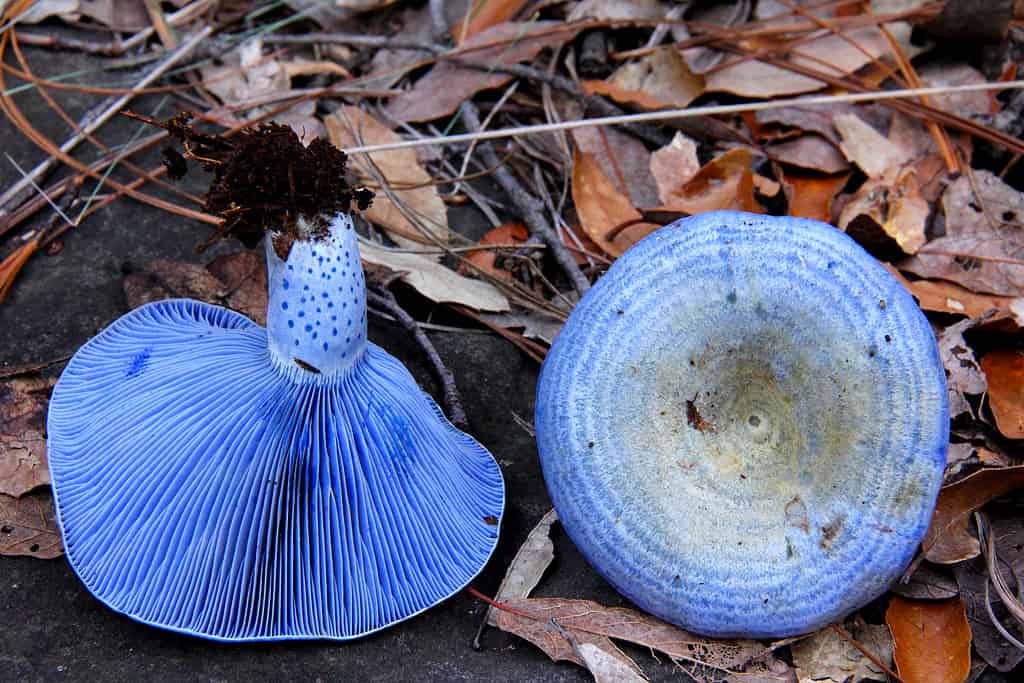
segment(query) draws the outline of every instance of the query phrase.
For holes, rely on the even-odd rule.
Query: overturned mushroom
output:
[[[346,212],[351,196],[343,182],[344,154],[310,146],[327,161],[318,178],[293,177],[304,165],[275,171],[236,154],[255,141],[243,138],[220,162],[215,190],[230,212],[232,177],[267,184],[260,221],[277,214],[282,224],[267,223],[266,251],[269,274],[268,324],[266,330],[236,312],[186,299],[147,304],[114,322],[75,354],[54,390],[48,419],[50,464],[58,514],[68,558],[85,585],[108,606],[142,622],[198,636],[227,640],[314,638],[346,639],[368,634],[427,609],[465,586],[482,568],[496,545],[504,501],[503,476],[491,455],[472,438],[451,426],[398,360],[367,340],[365,288],[354,228]],[[279,150],[280,126],[262,132]],[[322,181],[337,191],[325,207],[326,191],[316,198]]]
[[[536,430],[546,483],[568,534],[598,571],[637,605],[664,619],[708,635],[778,637],[808,632],[843,617],[882,593],[908,565],[928,525],[942,477],[949,431],[945,379],[932,331],[908,292],[877,262],[836,228],[815,221],[716,211],[683,220],[652,234],[621,257],[576,307],[544,362],[537,395]]]

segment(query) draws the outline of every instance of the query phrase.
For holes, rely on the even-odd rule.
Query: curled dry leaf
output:
[[[946,328],[938,337],[938,346],[947,378],[950,417],[954,418],[964,413],[971,412],[970,406],[964,396],[966,394],[979,395],[985,393],[987,386],[985,375],[977,361],[973,351],[962,336],[965,331],[977,325],[983,318],[963,320]]]
[[[572,138],[579,150],[594,156],[601,167],[609,170],[609,175],[618,190],[627,193],[634,206],[652,206],[658,204],[658,195],[655,189],[656,179],[652,174],[652,155],[638,138],[610,127],[587,127],[572,131]]]
[[[122,284],[129,307],[136,308],[144,304],[171,298],[190,298],[216,305],[226,306],[242,313],[261,325],[265,324],[267,292],[265,259],[259,251],[242,251],[218,257],[207,266],[187,262],[164,260],[154,261],[141,271],[128,275]]]
[[[390,188],[377,190],[371,207],[362,215],[388,232],[389,236],[400,246],[409,247],[432,243],[431,236],[445,242],[449,237],[447,210],[430,176],[419,163],[414,149],[400,149],[351,156],[351,165],[362,183],[376,184],[377,178],[372,170],[375,166]],[[388,127],[357,107],[345,105],[324,119],[331,142],[340,148],[395,142],[402,139]]]
[[[148,264],[142,271],[129,274],[124,280],[123,287],[129,307],[136,308],[145,304],[170,298],[191,298],[210,303],[221,304],[227,293],[224,284],[200,264],[160,259]]]
[[[793,644],[791,650],[798,683],[858,683],[866,679],[884,680],[885,673],[849,641],[841,636],[832,627],[827,627]],[[887,666],[891,666],[893,653],[893,641],[887,626],[866,624],[860,619],[844,627],[850,636]]]
[[[399,279],[411,286],[428,299],[435,302],[461,304],[476,310],[495,311],[510,311],[509,302],[505,295],[490,283],[462,276],[425,255],[393,250],[368,242],[360,242],[360,252],[363,261],[401,274]]]
[[[691,138],[678,131],[669,144],[655,151],[650,157],[650,170],[657,186],[658,197],[662,205],[668,205],[671,201],[672,195],[682,189],[700,170],[700,164],[697,154],[697,143]]]
[[[731,27],[745,22],[750,17],[752,0],[736,0],[728,3],[696,3],[687,10],[687,19],[697,25],[702,25],[705,30]],[[705,74],[721,64],[728,54],[723,50],[706,46],[696,46],[684,50],[683,54],[689,67],[696,73]],[[688,41],[693,37],[686,24],[676,24],[671,27],[672,35],[676,42]]]
[[[635,610],[607,607],[591,601],[556,598],[515,598],[502,603],[516,612],[500,609],[497,615],[497,627],[531,642],[542,650],[554,661],[570,661],[582,666],[587,665],[563,633],[567,632],[579,643],[590,643],[608,653],[620,652],[609,639],[622,640],[665,653],[677,663],[695,665],[713,670],[716,679],[724,672],[751,671],[750,666],[771,652],[772,647],[753,641],[702,638]]]
[[[918,73],[923,85],[927,87],[976,85],[988,82],[983,74],[964,62],[942,61],[924,65]],[[936,107],[967,118],[983,114],[990,113],[990,97],[988,93],[980,91],[965,91],[929,96],[930,103]]]
[[[47,487],[29,492],[19,497],[0,494],[0,555],[15,556],[29,556],[41,559],[51,559],[63,555],[63,547],[55,516],[54,505],[51,493]]]
[[[287,91],[290,87],[291,78],[285,64],[270,56],[263,55],[261,40],[254,39],[245,42],[225,56],[223,64],[208,64],[200,68],[204,87],[212,93],[226,105],[239,105],[249,101]],[[311,100],[305,100],[282,112],[275,112],[274,121],[291,126],[303,142],[307,143],[324,132],[323,126],[313,114],[317,103]],[[270,111],[269,107],[245,108],[252,115]]]
[[[583,84],[586,93],[605,95],[624,104],[631,104],[644,109],[684,108],[704,92],[704,78],[691,72],[679,51],[670,46],[659,49],[635,62],[623,65],[605,81],[588,81]]]
[[[870,179],[861,186],[841,212],[838,226],[874,255],[883,260],[891,260],[916,253],[926,242],[925,233],[930,212],[929,204],[921,195],[914,171],[907,169],[902,171],[891,171],[876,179]]]
[[[804,106],[796,105],[758,111],[754,116],[754,130],[757,135],[766,139],[777,139],[781,137],[791,137],[804,133],[816,133],[836,145],[840,144],[840,139],[833,123],[835,116],[854,113],[867,118],[869,123],[873,124],[879,118],[872,109],[844,103],[837,103],[826,106]]]
[[[1024,352],[1017,350],[996,350],[985,355],[982,360],[981,367],[988,381],[988,399],[999,430],[1004,436],[1013,439],[1024,439]]]
[[[964,683],[970,671],[971,659],[970,649],[971,633],[962,601],[958,598],[942,601],[918,602],[894,596],[886,613],[886,621],[891,629],[895,645],[894,657],[897,667],[897,672],[904,683]]]
[[[641,214],[634,207],[628,196],[618,190],[608,175],[594,156],[577,150],[575,154],[572,175],[572,195],[581,226],[589,238],[608,254],[616,257],[620,255],[630,246],[654,229],[650,224],[640,223]],[[626,224],[634,225],[614,233],[617,229]]]
[[[785,182],[792,189],[786,193],[789,201],[788,215],[813,219],[825,222],[832,222],[832,204],[835,197],[844,186],[849,178],[849,174],[829,176],[791,171],[785,171]]]
[[[478,241],[481,246],[518,244],[525,242],[529,237],[528,229],[521,223],[506,223],[490,230]],[[468,260],[481,269],[496,277],[510,280],[513,276],[508,270],[496,267],[498,253],[493,249],[469,250],[465,255]],[[460,272],[464,273],[470,269],[460,266]]]
[[[976,557],[981,552],[978,538],[970,533],[969,524],[972,513],[990,501],[1006,494],[1024,485],[1024,465],[1012,467],[983,469],[955,483],[941,489],[929,528],[922,543],[925,559],[940,564],[951,564]]]
[[[752,169],[753,158],[751,152],[745,148],[734,148],[714,159],[707,164],[684,186],[673,192],[666,207],[692,214],[724,209],[763,213],[763,209],[754,196],[754,175]]]
[[[528,338],[542,341],[551,345],[565,321],[553,317],[525,310],[516,310],[511,312],[494,314],[486,313],[481,314],[481,318],[490,323],[508,329],[522,329],[522,336]]]
[[[906,286],[919,302],[920,307],[925,310],[965,316],[971,318],[977,318],[991,311],[996,311],[991,320],[1014,317],[1013,304],[1021,299],[991,295],[977,294],[954,283],[938,280],[905,281]]]
[[[669,9],[659,0],[582,0],[573,5],[566,20],[570,22],[580,21],[586,19],[606,20],[627,19],[662,19]]]
[[[550,531],[553,524],[558,521],[557,512],[553,509],[548,511],[531,531],[517,552],[509,566],[495,596],[495,601],[500,602],[514,598],[527,598],[537,585],[554,558],[554,546],[550,538]],[[487,614],[487,622],[492,626],[497,626],[497,609],[490,605]]]
[[[498,88],[512,80],[512,76],[494,71],[463,66],[452,60],[445,60],[438,63],[409,90],[392,99],[387,108],[388,116],[399,121],[412,122],[428,121],[453,114],[462,103],[481,90]],[[532,21],[528,22],[504,22],[481,32],[464,41],[463,49],[482,48],[465,53],[464,58],[476,62],[498,66],[533,60],[546,47],[555,47],[574,38],[579,29],[569,25],[553,21]]]
[[[773,145],[767,150],[776,160],[784,164],[814,171],[830,174],[840,173],[848,170],[850,166],[837,147],[825,138],[814,134],[809,134]]]
[[[882,56],[892,54],[887,40],[875,26],[844,31],[842,36],[831,34],[802,44],[791,51],[792,61],[834,76],[844,76]],[[724,91],[743,96],[760,98],[804,93],[822,89],[826,84],[819,80],[759,61],[742,61],[707,74],[707,91]],[[909,42],[911,26],[903,22],[885,24],[907,54],[915,53]],[[776,43],[750,44],[750,47],[774,47]]]
[[[897,168],[910,161],[910,154],[904,149],[888,140],[878,131],[855,114],[840,114],[833,119],[833,123],[841,138],[840,148],[848,160],[855,164],[871,178],[880,177],[888,170]]]
[[[645,683],[647,679],[632,660],[620,651],[616,652],[588,642],[578,642],[572,638],[574,648],[582,660],[584,665],[591,673],[596,683]]]
[[[892,585],[890,589],[893,593],[909,599],[926,600],[942,600],[955,597],[960,593],[956,579],[941,569],[923,561],[917,568],[907,582],[898,582]]]
[[[945,190],[941,201],[945,216],[946,235],[931,241],[912,258],[898,264],[900,269],[925,278],[936,278],[954,282],[974,292],[1016,297],[1024,296],[1024,268],[1020,266],[1024,251],[1024,196],[988,171],[974,170],[956,180]],[[975,195],[975,186],[980,196]]]
[[[454,24],[451,29],[452,36],[458,45],[464,45],[467,39],[487,29],[512,19],[527,4],[527,0],[472,0],[469,5],[464,17]]]
[[[215,258],[206,268],[221,282],[226,293],[225,302],[229,308],[240,312],[259,324],[264,325],[266,321],[267,297],[267,283],[266,260],[262,253],[255,251],[242,251]]]
[[[40,0],[30,4],[18,17],[18,22],[24,24],[35,24],[51,17],[57,17],[69,21],[78,21],[80,17],[79,0]],[[0,2],[0,16],[6,8],[6,2]]]
[[[35,376],[26,376],[0,381],[0,494],[18,497],[50,481],[46,451],[45,430],[48,401],[55,379]]]

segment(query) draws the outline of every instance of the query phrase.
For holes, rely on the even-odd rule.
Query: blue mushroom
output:
[[[50,466],[58,517],[69,561],[88,589],[110,607],[146,624],[217,640],[348,639],[366,635],[426,610],[464,587],[482,568],[495,548],[504,502],[503,476],[491,455],[473,439],[452,426],[399,361],[367,339],[365,285],[351,218],[342,212],[316,226],[299,218],[299,236],[280,257],[268,235],[269,304],[266,330],[236,312],[186,299],[147,304],[117,320],[75,353],[53,392],[48,420]]]
[[[942,479],[949,428],[945,377],[932,330],[907,290],[873,258],[840,231],[819,221],[716,211],[684,219],[654,233],[629,250],[579,302],[545,359],[538,387],[535,424],[545,480],[565,530],[589,561],[617,590],[650,613],[694,631],[713,636],[776,638],[809,632],[840,619],[882,594],[909,564],[927,528]]]

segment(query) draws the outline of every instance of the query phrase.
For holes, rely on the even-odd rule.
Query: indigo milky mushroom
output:
[[[552,347],[543,366],[537,394],[536,431],[546,484],[566,531],[588,560],[616,589],[644,609],[668,621],[707,635],[770,638],[806,633],[840,619],[883,593],[908,565],[927,528],[942,477],[948,433],[945,377],[932,331],[914,301],[895,278],[842,232],[819,221],[716,211],[678,221],[633,246],[580,301]]]
[[[298,216],[285,233],[272,230],[265,241],[270,288],[266,329],[237,313],[188,299],[147,304],[114,322],[75,354],[55,387],[48,419],[50,464],[58,516],[69,562],[90,591],[112,608],[144,623],[219,640],[348,639],[368,634],[423,611],[463,588],[481,569],[495,548],[504,502],[503,476],[491,455],[472,438],[453,427],[398,360],[367,339],[365,284],[351,218],[343,211],[330,216]]]

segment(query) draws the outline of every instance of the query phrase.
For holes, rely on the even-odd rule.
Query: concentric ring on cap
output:
[[[777,637],[810,631],[843,617],[882,593],[908,564],[926,529],[941,482],[948,436],[946,381],[931,328],[907,290],[875,260],[839,230],[817,221],[716,211],[678,221],[633,246],[581,300],[549,352],[538,384],[536,419],[538,445],[548,489],[569,536],[600,573],[643,610],[709,636]]]

